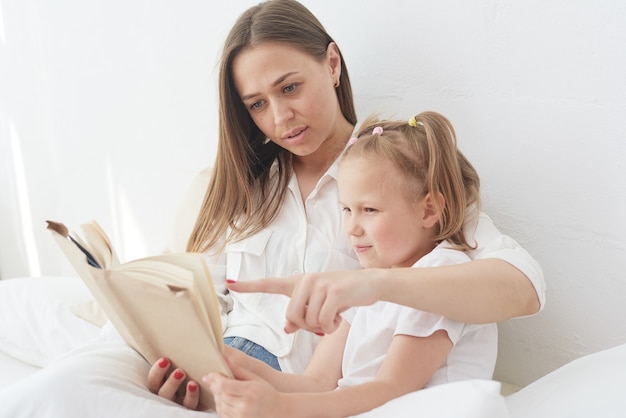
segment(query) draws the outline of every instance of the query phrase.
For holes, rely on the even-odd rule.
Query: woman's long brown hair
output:
[[[295,47],[320,61],[325,58],[329,44],[334,41],[314,15],[305,7],[294,0],[271,0],[252,7],[242,14],[234,25],[226,39],[221,58],[219,81],[219,126],[217,155],[212,174],[201,208],[187,245],[187,250],[193,252],[204,252],[210,249],[221,251],[226,243],[247,237],[266,227],[278,214],[292,173],[291,154],[267,139],[254,123],[241,101],[235,88],[232,73],[232,61],[245,48],[267,42],[281,43]],[[341,63],[341,76],[336,91],[339,104],[345,118],[352,124],[356,124],[356,115],[348,72],[340,51]],[[277,169],[270,172],[270,168],[275,162]],[[276,180],[270,181],[270,176],[279,176]]]

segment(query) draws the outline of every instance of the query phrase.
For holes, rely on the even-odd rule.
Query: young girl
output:
[[[298,376],[278,373],[261,362],[231,351],[226,353],[237,381],[214,373],[206,378],[216,398],[217,410],[220,415],[237,417],[350,416],[367,411],[403,394],[425,387],[470,378],[491,379],[495,365],[497,348],[496,324],[471,325],[438,315],[387,302],[378,302],[371,306],[347,310],[337,331],[324,337],[318,346],[304,374]],[[341,159],[338,177],[339,196],[344,215],[344,230],[364,268],[427,267],[464,263],[471,260],[464,252],[476,246],[463,232],[464,225],[477,215],[479,204],[479,178],[472,166],[457,149],[454,129],[445,117],[433,112],[424,112],[407,121],[366,122]]]

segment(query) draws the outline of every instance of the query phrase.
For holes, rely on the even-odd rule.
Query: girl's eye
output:
[[[368,213],[372,213],[377,212],[377,209],[373,208],[366,207],[365,209],[364,207],[364,212]]]
[[[342,210],[344,213],[349,213],[351,212],[349,208],[347,207],[343,207]]]

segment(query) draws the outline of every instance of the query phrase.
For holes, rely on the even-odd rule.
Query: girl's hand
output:
[[[229,378],[214,371],[203,377],[203,381],[209,385],[209,389],[214,396],[216,408],[220,418],[251,418],[256,417],[260,418],[271,417],[279,418],[283,416],[287,417],[285,405],[281,403],[282,394],[262,378],[245,368],[245,357],[231,356],[224,356],[235,378]],[[243,363],[237,362],[244,359]]]
[[[380,270],[356,270],[352,271],[331,272],[299,275],[285,278],[270,278],[251,281],[233,282],[227,281],[227,287],[231,290],[239,292],[260,292],[284,294],[291,297],[286,313],[287,321],[285,327],[286,332],[290,333],[302,328],[319,334],[335,332],[341,322],[340,313],[354,306],[363,306],[372,304],[380,299],[381,292],[379,288],[382,283]]]
[[[183,370],[176,368],[170,374],[171,363],[168,359],[163,357],[155,362],[152,366],[148,374],[148,386],[151,391],[162,397],[180,404],[190,409],[197,409],[199,405],[199,387],[197,383],[190,380],[184,385],[186,374]]]

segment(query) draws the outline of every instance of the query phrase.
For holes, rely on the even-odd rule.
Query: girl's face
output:
[[[353,128],[343,116],[338,101],[334,85],[339,79],[341,68],[341,60],[336,46],[331,43],[324,60],[320,62],[298,49],[289,45],[280,43],[263,43],[242,51],[233,59],[232,73],[236,89],[254,122],[269,139],[299,157],[304,157],[315,154],[324,149],[336,152],[337,147],[343,147]]]
[[[421,198],[412,202],[407,197],[407,193],[399,179],[402,174],[390,161],[358,157],[352,157],[341,162],[338,175],[339,199],[344,212],[344,229],[363,267],[370,268],[409,267],[434,248],[435,244],[432,216],[428,212],[427,198]]]

